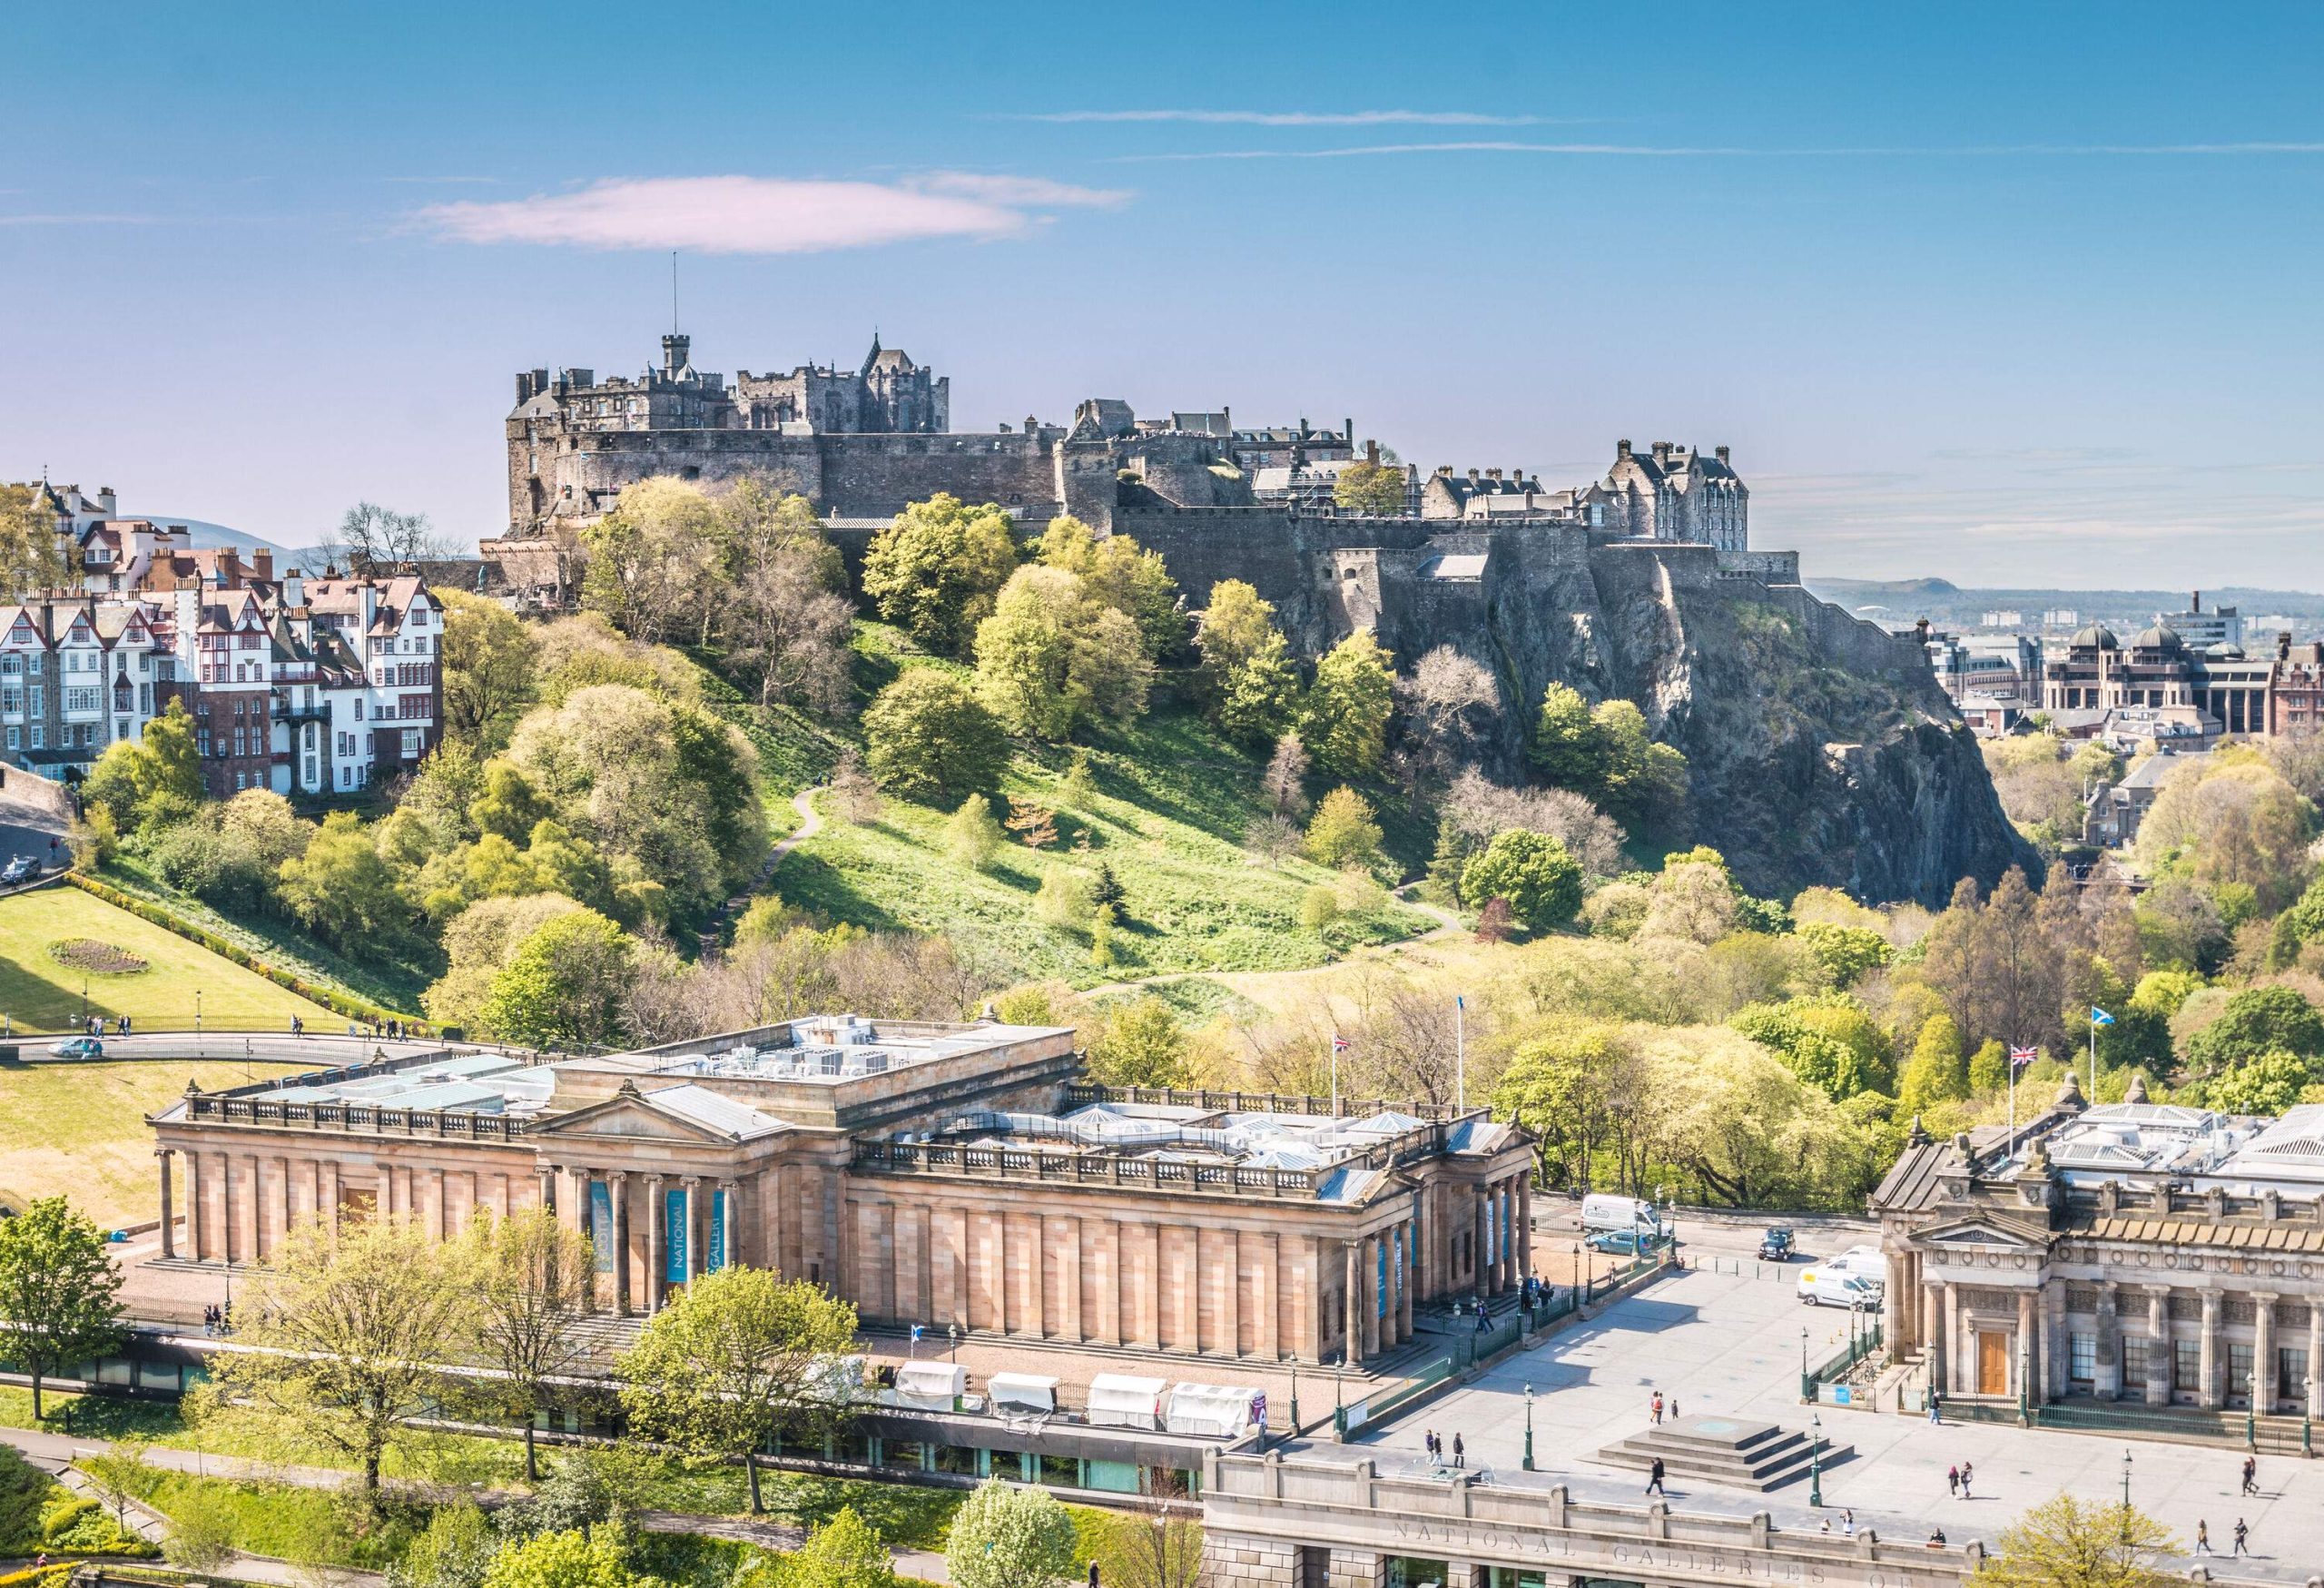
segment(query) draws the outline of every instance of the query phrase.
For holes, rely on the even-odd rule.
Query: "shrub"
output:
[[[1324,796],[1307,829],[1305,842],[1308,855],[1318,863],[1334,869],[1370,863],[1378,854],[1384,833],[1374,818],[1374,807],[1354,790],[1343,785]]]
[[[1034,902],[1038,917],[1054,927],[1078,929],[1088,924],[1095,908],[1088,877],[1078,870],[1064,868],[1051,871],[1044,880]]]
[[[1513,830],[1497,834],[1484,851],[1469,861],[1462,873],[1462,893],[1464,899],[1505,901],[1516,923],[1531,931],[1548,930],[1571,921],[1581,905],[1581,870],[1559,840],[1528,831]]]

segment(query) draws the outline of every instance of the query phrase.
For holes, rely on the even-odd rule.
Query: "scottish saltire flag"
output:
[[[2094,1026],[2110,1026],[2114,1023],[2114,1017],[2102,1008],[2092,1006],[2090,1020]]]
[[[2013,1046],[2008,1050],[2013,1073],[2034,1061],[2038,1056],[2038,1048]]]

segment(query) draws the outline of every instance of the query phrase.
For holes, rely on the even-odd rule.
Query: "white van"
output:
[[[1887,1277],[1887,1260],[1876,1247],[1859,1245],[1846,1249],[1826,1260],[1821,1267],[1860,1277],[1885,1287]]]
[[[1636,1230],[1661,1239],[1669,1233],[1652,1203],[1643,1198],[1607,1194],[1589,1194],[1581,1199],[1581,1225],[1585,1231]]]
[[[1878,1307],[1882,1298],[1882,1287],[1868,1278],[1817,1264],[1799,1273],[1796,1283],[1797,1294],[1803,1305],[1846,1307],[1853,1306],[1868,1310]]]

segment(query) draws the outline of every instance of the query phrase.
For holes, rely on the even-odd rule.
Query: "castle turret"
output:
[[[663,352],[663,374],[675,380],[690,363],[690,336],[674,332],[665,334],[661,339]]]

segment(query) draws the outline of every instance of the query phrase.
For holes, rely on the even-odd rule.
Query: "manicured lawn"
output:
[[[233,1547],[245,1553],[325,1564],[379,1570],[395,1562],[427,1524],[426,1506],[392,1504],[384,1517],[370,1517],[350,1494],[278,1484],[201,1476],[153,1468],[140,1480],[138,1497],[172,1518],[205,1501],[222,1507],[230,1518]]]
[[[143,1119],[182,1095],[190,1078],[212,1090],[293,1071],[300,1066],[210,1060],[31,1064],[0,1061],[0,1192],[14,1199],[63,1194],[102,1226],[112,1228],[155,1218],[157,1188],[153,1134]]]
[[[146,970],[125,975],[90,974],[86,977],[86,1011],[109,1017],[128,1013],[138,1026],[155,1030],[192,1027],[198,990],[205,1028],[287,1030],[291,1015],[314,1020],[329,1011],[188,941],[68,885],[57,885],[0,899],[0,1007],[17,1031],[62,1031],[74,1025],[83,1011],[84,976],[52,957],[52,943],[83,937],[125,951],[146,962]]]
[[[791,853],[775,873],[773,889],[789,903],[868,928],[943,932],[1013,979],[1056,978],[1082,988],[1156,972],[1284,970],[1323,964],[1361,944],[1406,938],[1433,923],[1400,904],[1314,930],[1300,923],[1301,896],[1334,875],[1301,859],[1274,868],[1250,856],[1241,841],[1255,813],[1259,768],[1184,709],[1164,709],[1123,733],[1108,735],[1087,752],[1097,792],[1078,808],[1068,805],[1061,786],[1071,753],[1055,748],[1020,755],[1003,779],[1003,792],[1057,810],[1059,843],[1038,852],[1012,841],[982,873],[963,868],[948,855],[942,830],[950,812],[891,799],[876,822],[849,826],[824,803],[827,827]],[[1046,875],[1070,867],[1092,873],[1102,861],[1125,889],[1112,968],[1094,964],[1086,932],[1041,921],[1034,902]]]

